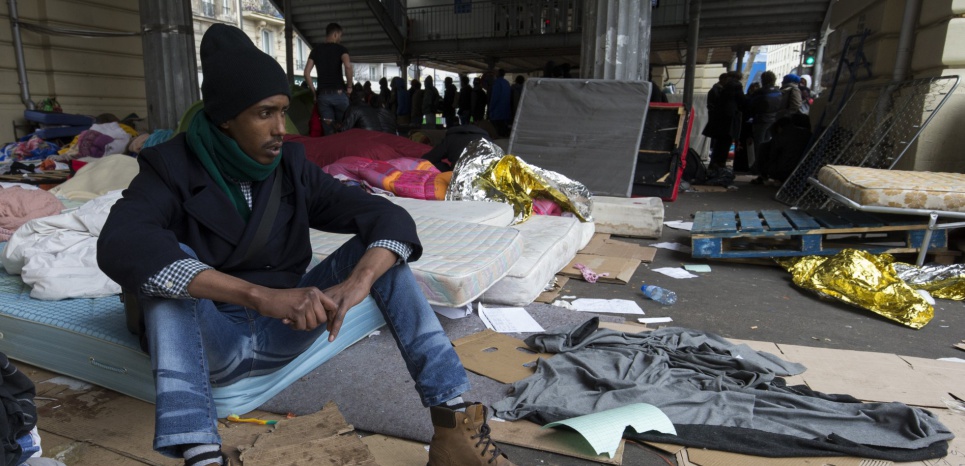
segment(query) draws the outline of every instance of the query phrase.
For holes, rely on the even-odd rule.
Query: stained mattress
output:
[[[92,299],[73,299],[58,301],[40,301],[29,297],[29,287],[16,276],[0,271],[0,351],[17,360],[101,386],[153,403],[155,392],[150,359],[139,347],[137,339],[126,328],[123,305],[116,296]],[[327,340],[328,333],[323,333],[308,351],[284,368],[272,374],[249,378],[228,386],[215,388],[214,393],[218,415],[223,417],[231,413],[246,413],[258,407],[293,382],[384,324],[381,314],[370,297],[348,313],[338,339],[330,344]]]
[[[416,223],[418,234],[423,246],[423,255],[419,260],[410,264],[414,275],[429,302],[438,305],[458,307],[473,301],[506,275],[521,257],[524,245],[519,233],[516,229],[431,217],[417,214],[412,216]],[[313,252],[318,259],[326,257],[347,241],[350,236],[312,230],[310,235]],[[441,203],[446,201],[424,201],[431,203]]]
[[[505,277],[490,288],[480,298],[481,302],[514,306],[522,306],[532,303],[544,289],[552,278],[574,258],[578,250],[586,246],[594,233],[594,224],[581,222],[573,217],[532,216],[528,221],[511,227],[520,232],[524,245],[522,257],[516,262]]]
[[[965,212],[965,174],[952,173],[887,170],[857,167],[829,165],[821,168],[818,174],[818,180],[827,187],[861,205],[959,212]]]

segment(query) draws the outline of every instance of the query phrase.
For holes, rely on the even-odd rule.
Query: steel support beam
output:
[[[690,0],[689,6],[690,10],[689,15],[688,32],[687,51],[685,73],[685,81],[683,101],[685,108],[689,111],[692,109],[695,81],[698,41],[699,43],[699,27],[701,8],[701,0]]]
[[[8,0],[8,10],[14,47],[15,57],[17,66],[18,80],[21,101],[27,109],[32,110],[36,109],[36,104],[32,101],[30,93],[22,42],[17,5],[17,0]]]
[[[405,48],[405,39],[402,34],[396,26],[382,2],[378,0],[366,0],[367,5],[384,31],[388,36],[398,54],[403,55],[406,53]]]
[[[651,29],[651,2],[636,0],[588,0],[585,5],[583,41],[581,52],[581,78],[645,81],[649,79],[649,60]]]
[[[294,83],[294,62],[293,39],[293,32],[291,8],[291,0],[284,0],[283,5],[285,24],[284,30],[286,45],[286,72],[290,84]]]
[[[199,99],[198,71],[196,62],[193,23],[190,0],[140,0],[140,11],[145,82],[148,112],[148,126],[151,131],[159,129],[175,129],[180,118],[194,102]]]

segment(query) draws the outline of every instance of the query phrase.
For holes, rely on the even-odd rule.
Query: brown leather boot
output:
[[[430,445],[428,466],[465,466],[478,465],[501,466],[515,466],[490,438],[490,430],[486,418],[487,410],[481,403],[467,403],[453,407],[457,409],[465,406],[465,413],[447,407],[439,406],[431,407],[430,412],[434,428],[434,433]]]

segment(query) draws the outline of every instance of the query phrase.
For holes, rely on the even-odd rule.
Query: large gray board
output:
[[[526,81],[515,119],[508,152],[535,166],[562,174],[585,185],[593,194],[626,197],[630,195],[651,89],[650,82],[585,79],[558,79],[536,78]]]

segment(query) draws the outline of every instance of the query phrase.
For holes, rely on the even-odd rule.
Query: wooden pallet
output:
[[[927,219],[919,216],[907,216],[872,214],[851,210],[828,211],[765,210],[761,211],[697,211],[691,232],[693,257],[710,258],[758,258],[815,255],[830,255],[848,248],[865,250],[874,253],[906,253],[916,252],[927,229]],[[933,230],[929,248],[947,248],[947,230]]]
[[[11,175],[0,175],[0,182],[7,182],[22,183],[34,185],[53,185],[62,183],[68,179],[70,175],[70,170],[50,170],[52,171]]]

